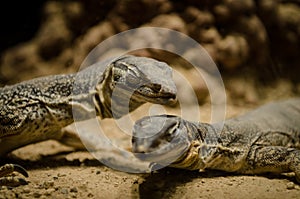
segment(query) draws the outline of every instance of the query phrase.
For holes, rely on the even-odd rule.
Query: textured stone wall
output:
[[[58,73],[76,71],[87,54],[98,44],[105,39],[119,32],[143,26],[154,26],[170,28],[189,35],[204,46],[223,73],[229,72],[234,73],[242,71],[246,68],[256,71],[262,76],[282,75],[297,80],[295,71],[299,68],[300,10],[300,5],[297,1],[279,0],[207,0],[203,1],[195,0],[180,1],[162,0],[126,0],[118,1],[110,0],[92,1],[77,0],[72,1],[45,1],[42,7],[40,23],[32,38],[8,47],[1,53],[0,76],[1,84],[12,83],[37,76]]]

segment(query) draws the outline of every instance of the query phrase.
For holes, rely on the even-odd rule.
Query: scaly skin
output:
[[[77,73],[64,75],[58,75],[43,77],[24,82],[14,85],[0,88],[0,140],[1,144],[0,151],[0,157],[13,150],[25,145],[50,139],[54,139],[59,141],[64,144],[82,149],[84,147],[77,135],[71,132],[61,131],[62,128],[67,126],[74,122],[73,113],[76,121],[89,119],[97,115],[101,119],[110,117],[119,118],[143,104],[147,102],[161,104],[172,104],[176,99],[176,87],[172,79],[172,72],[170,67],[166,64],[149,58],[130,56],[124,56],[113,60],[97,63]]]
[[[267,172],[279,173],[288,172],[294,172],[297,180],[300,181],[300,97],[282,102],[268,104],[246,114],[242,116],[225,121],[224,127],[222,123],[211,124],[191,122],[184,120],[179,117],[167,115],[152,116],[143,118],[136,122],[133,133],[133,150],[138,158],[164,165],[172,164],[168,166],[185,169],[194,170],[214,169],[245,174],[259,174]]]

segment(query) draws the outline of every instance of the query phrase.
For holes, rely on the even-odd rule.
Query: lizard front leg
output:
[[[294,172],[297,180],[300,184],[300,150],[294,148],[290,148],[279,146],[253,146],[250,151],[246,160],[246,167],[242,168],[242,172],[250,174],[256,174],[268,172],[278,173],[289,172]]]
[[[73,124],[71,125],[70,125],[61,129],[61,136],[60,136],[57,138],[56,139],[57,141],[65,145],[72,147],[77,150],[86,150],[86,148],[82,142],[81,139],[76,131],[76,129]]]

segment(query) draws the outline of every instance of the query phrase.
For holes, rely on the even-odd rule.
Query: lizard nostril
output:
[[[153,84],[152,86],[152,90],[154,90],[156,92],[160,92],[161,90],[161,85],[157,84]]]
[[[133,149],[133,152],[138,153],[145,153],[145,149],[146,150],[144,146],[140,145],[141,146],[137,146],[137,147]]]

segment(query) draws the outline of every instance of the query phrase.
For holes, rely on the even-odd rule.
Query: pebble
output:
[[[24,187],[26,188],[23,188],[23,193],[30,193],[30,189],[28,187]]]
[[[63,173],[58,173],[57,176],[60,177],[65,177],[67,175]]]
[[[68,189],[66,188],[61,188],[60,192],[63,194],[68,194]]]
[[[234,183],[230,181],[226,183],[228,184],[226,185],[232,186],[233,184]]]
[[[70,196],[73,198],[77,198],[77,197],[76,193],[70,193]]]
[[[289,184],[288,182],[286,186],[288,187],[286,188],[290,190],[295,188],[295,184],[292,182],[289,182]]]
[[[78,191],[76,187],[72,187],[70,190],[70,192],[74,192],[77,193]]]
[[[41,193],[37,192],[34,192],[33,195],[33,197],[38,198],[41,196]]]
[[[54,186],[54,181],[50,180],[49,181],[45,181],[43,184],[43,186],[46,190],[47,189]]]
[[[96,175],[100,174],[101,172],[102,171],[98,170],[96,171]]]
[[[45,191],[45,195],[51,195],[54,191],[55,193],[55,189],[54,188],[50,188],[46,190]]]

